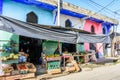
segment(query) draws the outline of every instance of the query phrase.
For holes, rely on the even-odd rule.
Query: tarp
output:
[[[50,29],[43,27],[39,25],[39,28],[38,26],[34,26],[31,24],[27,23],[14,19],[6,17],[0,16],[0,30],[2,30],[16,34],[20,35],[34,38],[43,39],[55,41],[57,41],[69,43],[76,43],[76,39],[77,39],[76,33],[72,31],[68,31],[55,29]]]
[[[116,32],[114,32],[110,34],[110,38],[112,39],[116,36],[120,36],[120,33]]]
[[[82,42],[95,43],[111,43],[111,39],[110,39],[109,35],[97,34],[87,34],[79,33],[78,36],[78,41],[76,42],[80,43]]]
[[[80,34],[80,30],[79,29],[75,29],[69,28],[71,29],[63,28],[51,27],[43,25],[35,24],[28,23],[24,22],[11,18],[3,16],[0,16],[0,30],[2,30],[12,33],[19,35],[35,38],[48,40],[57,41],[68,43],[80,43],[84,42],[95,43],[110,43],[110,37],[105,35],[87,34],[89,33],[87,31],[86,33],[83,29]]]

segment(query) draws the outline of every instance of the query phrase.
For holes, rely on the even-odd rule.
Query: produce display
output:
[[[53,54],[49,55],[47,55],[47,61],[49,61],[60,60],[60,55],[56,54],[55,55]]]
[[[10,54],[11,55],[2,57],[2,61],[13,60],[17,60],[19,58],[19,54],[10,53]]]
[[[28,70],[26,66],[26,64],[17,64],[17,67],[21,74],[25,74],[29,71]]]

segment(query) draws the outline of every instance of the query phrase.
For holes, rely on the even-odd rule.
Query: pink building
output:
[[[84,24],[83,30],[85,30],[89,32],[92,32],[96,34],[102,34],[102,24],[100,23],[95,22],[90,20],[86,20]],[[92,49],[94,47],[91,45],[94,45],[96,49],[103,53],[103,48],[101,43],[94,44],[86,43],[85,42],[84,49],[87,50],[92,50],[90,49],[94,50]],[[92,47],[92,48],[91,48],[91,47]]]

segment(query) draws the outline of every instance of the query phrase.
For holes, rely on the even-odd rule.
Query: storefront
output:
[[[30,72],[32,76],[27,76],[30,77],[34,77],[35,71],[36,73],[36,69],[35,65],[40,63],[40,57],[41,59],[46,61],[41,61],[45,63],[44,69],[45,67],[47,71],[47,72],[51,74],[60,73],[61,71],[61,67],[65,67],[64,68],[63,70],[68,71],[75,70],[79,71],[80,69],[74,59],[72,55],[74,55],[74,53],[78,52],[78,54],[83,51],[84,51],[82,47],[82,49],[78,49],[83,45],[82,43],[91,41],[91,39],[95,39],[96,34],[93,38],[93,36],[89,37],[87,37],[91,35],[88,32],[81,30],[70,28],[65,28],[49,26],[45,25],[33,24],[27,23],[17,20],[7,17],[1,16],[1,19],[2,25],[0,25],[0,29],[4,31],[10,32],[9,34],[12,34],[8,37],[8,33],[6,36],[4,36],[11,40],[6,41],[9,42],[10,48],[5,46],[6,47],[1,49],[2,52],[7,51],[8,51],[9,54],[4,57],[2,58],[2,62],[7,62],[7,60],[15,58],[13,60],[17,62],[8,62],[9,64],[16,63],[16,68],[18,71],[18,72],[16,71],[16,74],[20,74],[19,76],[23,75],[21,74],[26,74],[26,76]],[[102,37],[98,36],[99,38],[96,39],[97,42],[108,42],[106,36],[101,36],[104,37],[101,41],[98,39]],[[8,75],[10,76],[12,70],[13,72],[14,68],[10,68],[9,73]],[[85,35],[78,32],[80,32],[85,33]],[[25,63],[23,62],[28,62],[27,61],[31,63]],[[14,34],[16,36],[10,36]],[[14,37],[13,39],[13,41],[11,37]],[[85,39],[86,37],[90,39]],[[15,65],[11,65],[10,67],[11,67]],[[31,65],[30,67],[26,65]],[[67,50],[65,49],[66,47],[67,49]],[[19,53],[20,55],[17,54]],[[29,58],[28,60],[26,59]],[[3,39],[2,37],[1,39]],[[94,40],[93,42],[95,42]],[[7,42],[6,44],[8,44]],[[4,46],[3,44],[2,46]],[[7,56],[7,58],[5,57]],[[20,65],[19,63],[20,61]],[[5,71],[7,71],[6,69]],[[31,72],[32,70],[32,74]],[[11,53],[13,54],[10,54]]]

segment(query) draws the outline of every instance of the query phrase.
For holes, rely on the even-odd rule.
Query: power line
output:
[[[96,6],[97,9],[105,7],[91,0],[88,1],[93,3],[91,4],[89,4],[95,8]],[[109,14],[113,15],[114,12],[112,10],[105,8],[104,11]],[[92,4],[93,4],[94,5],[92,5]],[[108,13],[108,11],[109,11],[109,12]]]
[[[101,9],[97,11],[97,12],[92,15],[94,15],[98,13],[104,9],[115,1],[116,0],[112,0],[112,1]]]
[[[92,0],[88,0],[98,6],[102,7],[103,8],[104,6],[101,5],[97,3]],[[105,8],[104,9],[108,10],[109,11],[113,12],[113,11],[105,7]]]

